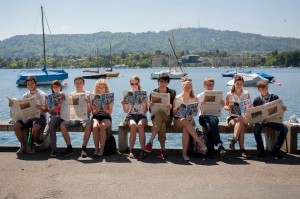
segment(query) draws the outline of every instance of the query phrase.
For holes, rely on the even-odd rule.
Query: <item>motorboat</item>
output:
[[[108,76],[104,73],[100,73],[102,74],[95,74],[83,75],[81,76],[85,79],[98,79],[103,78],[104,79]]]
[[[188,73],[184,72],[173,70],[162,70],[164,71],[160,71],[153,73],[152,72],[150,78],[153,79],[158,79],[160,74],[165,73],[169,75],[170,79],[180,79],[186,76],[187,74]]]
[[[236,74],[239,73],[249,74],[253,71],[249,70],[227,70],[226,72],[222,73],[222,77],[232,77]]]
[[[265,80],[269,82],[269,80],[256,74],[257,73],[245,74],[239,74],[238,72],[238,75],[242,76],[244,80],[244,86],[256,86],[258,81]],[[234,79],[233,79],[229,81],[228,81],[226,85],[228,86],[232,86],[234,83]]]
[[[43,8],[41,5],[42,20],[43,40],[44,63],[42,69],[29,69],[21,70],[17,77],[16,84],[19,86],[26,86],[26,80],[28,76],[33,76],[35,77],[37,81],[37,85],[48,85],[52,83],[52,81],[57,80],[61,82],[65,79],[69,78],[68,77],[68,73],[65,70],[61,69],[53,69],[47,70],[46,60],[45,45],[44,23],[44,13]]]
[[[274,78],[274,76],[261,72],[257,72],[256,74],[258,74],[258,75],[267,79],[271,82]]]

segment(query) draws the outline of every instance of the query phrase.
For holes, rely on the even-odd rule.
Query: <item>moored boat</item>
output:
[[[236,74],[242,76],[244,80],[244,84],[242,85],[247,86],[256,86],[257,82],[263,80],[267,80],[267,81],[269,80],[260,76],[255,73],[250,73],[252,74]],[[229,81],[228,80],[227,86],[232,86],[234,83],[234,79],[233,79]]]
[[[257,72],[256,74],[262,77],[267,79],[271,82],[274,78],[274,76],[261,72]]]

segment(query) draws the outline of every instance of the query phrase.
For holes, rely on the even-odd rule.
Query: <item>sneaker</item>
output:
[[[149,153],[152,151],[152,145],[153,147],[152,143],[148,142],[150,143],[147,143],[146,147],[145,145],[145,151]]]
[[[164,159],[166,155],[166,151],[164,150],[160,150],[160,151],[157,157],[161,159]]]
[[[58,151],[51,151],[50,156],[51,157],[56,157],[58,153],[56,152]]]
[[[133,150],[130,150],[129,154],[129,158],[134,159],[136,158]]]
[[[65,157],[66,157],[72,154],[73,152],[72,146],[68,146],[65,150],[62,155]]]
[[[26,147],[25,146],[21,146],[16,153],[18,154],[22,154],[25,153],[26,149]]]
[[[82,149],[81,153],[81,157],[84,158],[88,157],[86,150],[87,149]]]
[[[245,158],[249,158],[250,156],[246,151],[245,149],[241,149],[240,151],[240,155]]]
[[[226,155],[226,151],[223,145],[221,145],[218,147],[218,151],[220,155]]]
[[[140,156],[139,157],[140,159],[144,159],[146,156],[145,150],[141,150]]]
[[[235,144],[236,142],[233,138],[230,142],[229,148],[232,150],[235,150]]]
[[[264,158],[265,156],[265,150],[259,150],[257,154],[259,158]]]
[[[38,139],[38,140],[33,142],[35,146],[42,146],[40,145],[44,144],[44,140],[42,139]]]
[[[284,159],[285,158],[283,154],[278,150],[273,150],[273,154],[275,158],[280,159]]]

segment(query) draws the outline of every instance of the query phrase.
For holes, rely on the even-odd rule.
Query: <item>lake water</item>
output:
[[[299,75],[300,69],[291,68],[287,69],[283,69],[275,68],[271,69],[267,68],[256,68],[251,70],[254,72],[263,72],[275,76],[276,82],[268,84],[270,92],[276,94],[285,101],[284,102],[288,109],[285,113],[284,119],[287,120],[293,113],[300,117],[300,79]],[[117,130],[118,124],[122,121],[125,116],[120,102],[122,98],[122,91],[130,89],[129,78],[134,74],[138,75],[141,79],[141,83],[143,90],[148,90],[147,94],[157,86],[157,80],[150,80],[150,74],[162,69],[119,69],[120,75],[118,78],[111,78],[107,80],[109,85],[110,91],[115,94],[115,100],[114,109],[112,114],[113,122],[112,130]],[[5,120],[9,119],[9,112],[7,96],[19,98],[27,91],[26,87],[21,88],[17,87],[15,83],[17,75],[20,70],[1,69],[0,72],[1,79],[0,94],[0,119]],[[203,91],[203,79],[208,76],[214,77],[216,81],[215,86],[215,90],[223,90],[224,97],[231,88],[225,85],[232,78],[226,78],[221,76],[222,73],[230,69],[222,68],[186,68],[189,78],[193,80],[193,84],[195,95]],[[69,78],[63,82],[69,85],[63,87],[63,91],[70,92],[74,90],[73,81],[76,76],[83,75],[83,69],[68,69],[66,70],[69,74]],[[11,145],[15,146],[19,145],[14,133],[9,132],[0,134],[0,145]],[[181,135],[171,134],[167,134],[167,139],[166,146],[181,148]],[[77,133],[71,133],[71,138],[73,146],[81,146],[83,134]],[[246,134],[245,144],[246,148],[249,147],[254,148],[256,145],[253,134]],[[178,94],[181,93],[181,80],[171,80],[169,87],[175,90]],[[259,95],[256,87],[246,87],[244,88],[250,92],[251,100]],[[85,90],[92,91],[96,80],[86,80],[85,86]],[[230,134],[221,134],[221,137],[226,147],[228,147],[227,139],[233,136]],[[58,146],[66,146],[60,132],[58,132]],[[51,93],[50,86],[42,86],[38,88],[49,94]],[[220,121],[225,121],[227,112],[223,111]],[[89,142],[89,147],[93,147],[92,135]],[[158,141],[154,141],[154,147],[159,147]],[[147,134],[147,142],[150,135],[151,134]],[[298,137],[298,149],[300,142]],[[135,146],[138,146],[138,139]],[[277,86],[279,82],[282,86]],[[150,118],[149,112],[147,117]],[[198,121],[198,120],[195,116],[195,120]]]

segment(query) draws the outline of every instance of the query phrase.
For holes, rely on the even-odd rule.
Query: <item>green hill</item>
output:
[[[120,33],[102,32],[91,34],[74,34],[46,35],[46,54],[51,55],[55,54],[62,55],[80,55],[109,54],[109,42],[112,42],[112,53],[120,53],[123,51],[141,52],[150,51],[154,52],[157,50],[170,53],[172,52],[168,41],[168,37],[172,38],[172,30],[169,31],[134,33]],[[243,33],[235,31],[221,31],[204,28],[180,28],[173,31],[177,51],[201,52],[206,51],[225,51],[229,53],[237,53],[242,51],[255,52],[269,52],[277,50],[279,52],[296,50],[300,50],[300,39],[295,38],[273,37],[259,35],[257,34]],[[42,35],[19,35],[0,41],[0,57],[28,57],[42,54]]]

